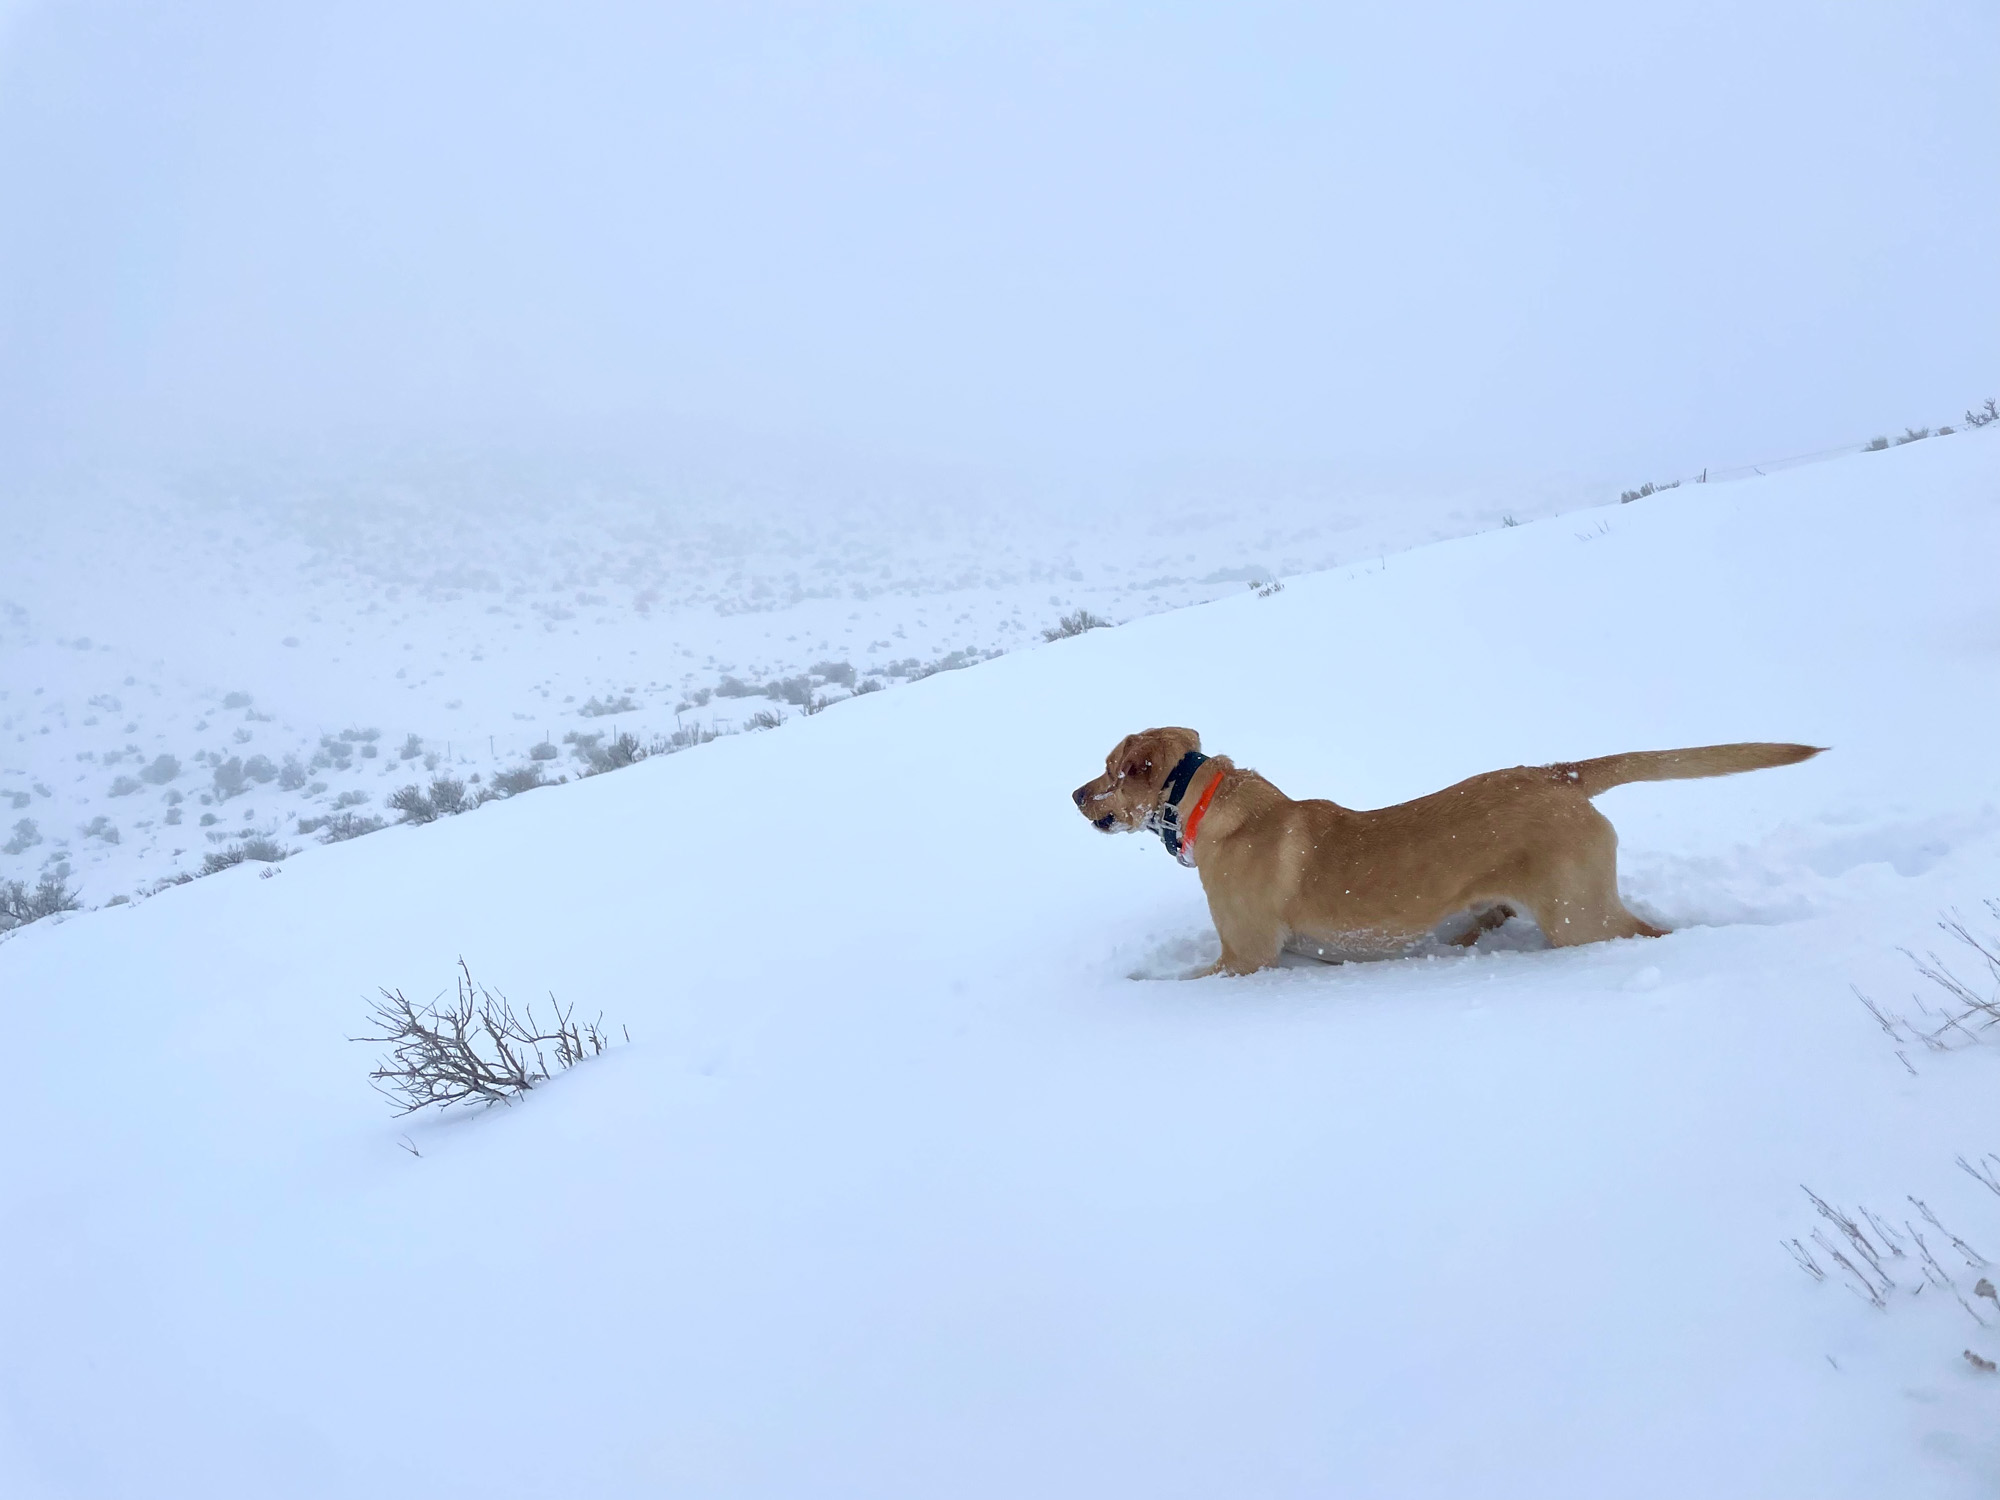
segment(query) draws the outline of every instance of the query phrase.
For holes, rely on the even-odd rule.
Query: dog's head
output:
[[[1160,806],[1166,779],[1185,755],[1200,748],[1200,736],[1189,728],[1169,727],[1150,729],[1126,737],[1107,755],[1105,773],[1073,791],[1073,802],[1092,825],[1106,832],[1143,830]]]

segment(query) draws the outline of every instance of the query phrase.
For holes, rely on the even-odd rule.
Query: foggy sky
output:
[[[502,431],[517,442],[584,432],[808,443],[896,462],[999,466],[1023,473],[1492,475],[1585,471],[1637,478],[1791,453],[1950,416],[2000,386],[2000,11],[1972,4],[1437,5],[447,4],[15,3],[0,9],[0,441],[14,457]]]

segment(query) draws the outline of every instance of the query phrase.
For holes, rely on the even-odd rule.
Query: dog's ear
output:
[[[1132,736],[1120,745],[1116,758],[1118,771],[1124,777],[1154,783],[1162,782],[1170,770],[1188,753],[1199,748],[1201,738],[1194,730],[1178,727],[1154,728]]]

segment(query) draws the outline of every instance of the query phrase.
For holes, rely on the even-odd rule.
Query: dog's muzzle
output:
[[[1086,810],[1091,802],[1100,800],[1109,793],[1092,793],[1088,783],[1074,791],[1072,795],[1073,802],[1080,811]],[[1113,830],[1116,820],[1114,815],[1108,814],[1091,819],[1092,826],[1102,831],[1109,832]]]

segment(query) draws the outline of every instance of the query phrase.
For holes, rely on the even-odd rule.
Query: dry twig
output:
[[[551,997],[555,1021],[544,1031],[529,1006],[517,1015],[504,995],[476,984],[461,957],[455,996],[416,1006],[399,991],[382,989],[371,1014],[381,1033],[349,1040],[387,1043],[390,1049],[369,1078],[403,1115],[431,1105],[505,1103],[562,1070],[604,1051],[611,1044],[599,1019],[580,1023]]]

